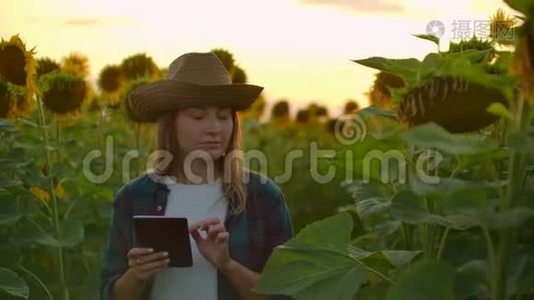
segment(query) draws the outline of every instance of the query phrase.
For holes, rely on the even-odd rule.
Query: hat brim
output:
[[[195,106],[213,106],[229,107],[239,111],[248,108],[255,101],[262,91],[263,87],[254,85],[246,84],[210,85],[198,85],[179,81],[171,79],[164,79],[144,85],[138,87],[131,91],[127,97],[126,110],[129,115],[134,121],[141,122],[156,122],[161,115],[165,112],[172,111]]]

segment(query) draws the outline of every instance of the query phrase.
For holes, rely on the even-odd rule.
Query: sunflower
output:
[[[80,77],[85,78],[89,75],[89,63],[87,57],[79,53],[73,52],[67,56],[62,59],[61,70],[67,73],[80,76]]]
[[[33,78],[36,72],[36,62],[33,57],[34,49],[28,50],[18,35],[13,35],[9,41],[1,40],[0,45],[0,78],[4,78],[5,82],[1,84],[3,93],[0,97],[2,115],[8,116],[12,118],[29,112],[32,106],[31,100],[36,90],[35,84]],[[6,89],[11,90],[10,96],[7,98]]]
[[[42,97],[45,107],[54,113],[61,114],[73,113],[79,111],[84,101],[87,97],[88,91],[86,82],[81,76],[69,74],[62,72],[52,72],[41,77],[39,81],[42,91]]]
[[[12,114],[13,106],[12,95],[11,91],[7,82],[1,78],[0,79],[0,117],[3,118],[8,118],[12,119]]]
[[[27,91],[22,87],[10,84],[10,83],[0,78],[0,117],[9,119],[14,120],[19,116],[28,114],[31,110],[32,106],[32,102],[28,101],[27,95]]]
[[[506,14],[503,9],[498,9],[495,14],[491,16],[490,21],[490,37],[497,43],[503,45],[513,45],[516,28],[518,24],[518,19],[512,16]]]
[[[60,65],[55,61],[47,57],[43,57],[45,58],[41,58],[37,59],[37,76],[39,77],[41,76],[57,70],[60,70]]]
[[[109,102],[111,107],[119,106],[120,102],[121,90],[123,86],[123,79],[122,70],[120,66],[114,65],[108,65],[101,70],[98,81],[98,85],[103,95]]]
[[[34,52],[33,49],[27,51],[25,45],[19,37],[20,36],[16,35],[11,37],[9,41],[2,40],[0,43],[0,75],[10,83],[21,86],[25,86],[31,80],[31,76],[35,73],[35,61],[33,57]]]
[[[47,206],[50,201],[51,197],[51,192],[50,194],[49,189],[44,188],[38,185],[31,185],[30,189],[29,191],[40,201]],[[59,199],[63,199],[65,196],[65,191],[62,185],[55,176],[53,179],[53,186],[56,198]]]
[[[131,81],[138,79],[138,78],[147,77],[153,80],[159,78],[160,71],[154,62],[152,58],[143,53],[134,55],[128,57],[123,60],[120,66],[122,71],[122,74],[126,80]]]
[[[463,133],[478,130],[487,126],[496,121],[498,117],[487,112],[487,107],[491,104],[495,102],[508,106],[507,100],[504,94],[497,90],[486,87],[472,82],[449,76],[437,76],[428,80],[421,86],[413,89],[405,96],[403,101],[397,106],[397,113],[401,121],[408,127],[426,123],[432,121],[438,124],[453,133]]]
[[[386,72],[381,71],[375,75],[375,79],[373,85],[370,90],[368,94],[369,96],[369,100],[371,104],[380,108],[389,109],[393,107],[393,105],[389,88],[400,88],[404,86],[403,78]]]
[[[240,84],[247,83],[248,79],[248,77],[245,71],[240,67],[236,65],[233,70],[232,75],[232,82],[236,84]]]

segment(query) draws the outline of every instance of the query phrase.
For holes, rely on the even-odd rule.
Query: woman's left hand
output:
[[[229,235],[220,219],[216,218],[211,218],[193,224],[190,227],[189,231],[195,241],[200,253],[213,265],[219,270],[224,270],[229,265],[232,260],[229,254]],[[206,238],[203,238],[200,234],[199,230],[206,232]]]

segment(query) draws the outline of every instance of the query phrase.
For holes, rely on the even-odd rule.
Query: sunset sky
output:
[[[431,43],[417,39],[412,34],[425,33],[427,24],[434,19],[446,25],[442,43],[445,49],[449,39],[454,39],[453,21],[464,20],[472,25],[475,20],[488,20],[497,8],[508,8],[501,0],[450,0],[444,1],[408,0],[398,1],[376,0],[284,0],[255,1],[243,0],[208,1],[129,0],[0,0],[0,38],[7,39],[18,32],[29,48],[36,46],[37,57],[46,56],[59,60],[74,50],[89,57],[92,78],[94,81],[103,65],[120,63],[127,56],[141,52],[148,53],[160,67],[165,67],[175,58],[185,52],[203,52],[215,48],[225,48],[233,53],[237,63],[247,72],[250,83],[264,86],[266,99],[271,103],[281,98],[292,101],[292,111],[312,101],[327,104],[332,115],[338,114],[344,102],[349,98],[357,99],[363,107],[367,105],[365,93],[372,83],[374,71],[354,63],[349,60],[376,56],[421,58],[435,48]]]

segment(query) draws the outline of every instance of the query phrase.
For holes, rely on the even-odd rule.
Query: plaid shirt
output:
[[[246,210],[237,215],[231,213],[230,205],[235,202],[229,199],[229,206],[224,225],[229,234],[229,248],[230,256],[236,261],[253,271],[260,273],[275,246],[282,244],[293,237],[293,226],[283,193],[273,181],[253,171],[245,170],[248,180],[246,184],[247,189]],[[112,300],[112,290],[115,280],[122,276],[128,268],[127,253],[136,243],[133,230],[132,215],[164,215],[169,190],[164,183],[153,180],[150,175],[145,174],[125,185],[117,192],[113,206],[113,211],[110,231],[101,271],[101,300]],[[228,279],[218,271],[217,276],[219,300],[239,299],[238,293],[233,287]],[[150,290],[152,285],[152,278],[148,284],[142,299],[149,299]],[[290,299],[284,296],[273,296],[272,299]]]

